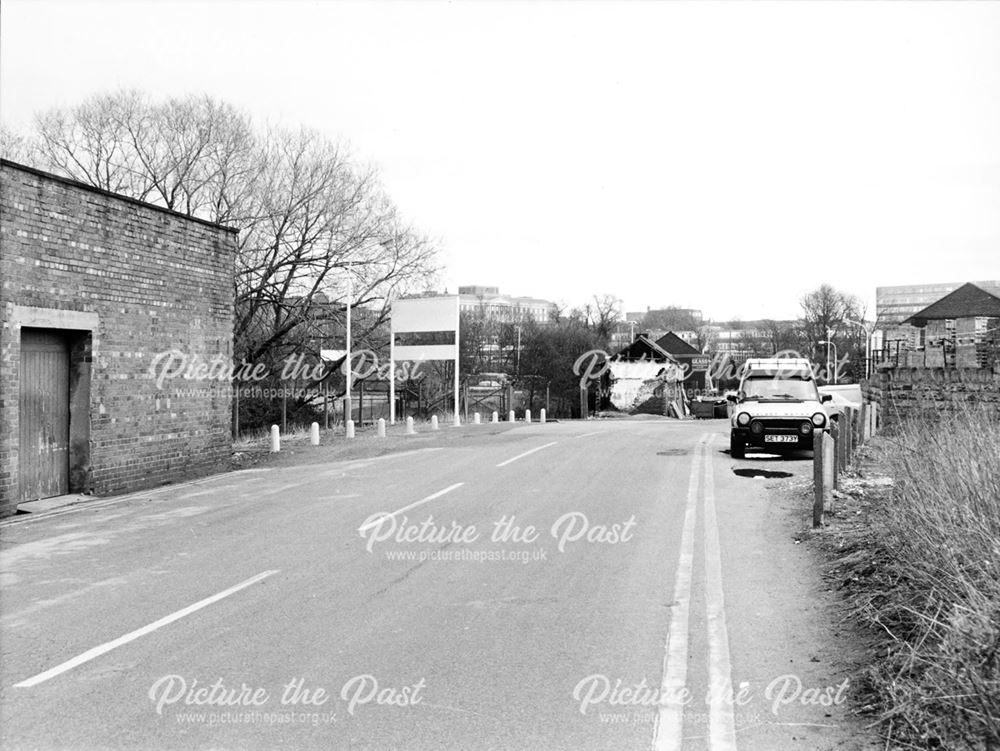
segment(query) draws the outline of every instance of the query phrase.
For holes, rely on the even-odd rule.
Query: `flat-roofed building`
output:
[[[474,285],[459,287],[460,307],[461,312],[480,313],[487,319],[506,323],[522,323],[528,320],[544,325],[554,322],[559,310],[554,302],[545,299],[523,296],[501,295],[498,287]]]

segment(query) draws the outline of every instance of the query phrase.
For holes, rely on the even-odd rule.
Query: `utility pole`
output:
[[[352,356],[351,349],[352,345],[351,324],[351,309],[353,289],[352,288],[352,269],[350,264],[348,264],[348,279],[347,294],[346,317],[346,358],[345,362],[346,368],[345,374],[346,386],[344,402],[344,422],[345,430],[347,429],[348,421],[353,418],[351,393],[352,389]]]
[[[519,322],[516,329],[517,333],[517,341],[516,364],[516,375],[520,376],[519,375],[520,356],[521,350],[521,326]]]
[[[827,327],[826,354],[826,358],[827,376],[829,380],[831,369],[831,364],[830,360],[831,350],[831,344],[832,330]]]

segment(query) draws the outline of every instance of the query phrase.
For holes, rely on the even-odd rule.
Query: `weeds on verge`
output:
[[[856,614],[883,636],[876,659],[868,669],[867,680],[876,697],[888,743],[902,748],[1000,749],[1000,424],[994,411],[970,409],[958,414],[931,421],[913,420],[882,440],[881,470],[895,479],[892,490],[879,496],[868,510],[871,525],[848,557],[863,565],[853,599]]]

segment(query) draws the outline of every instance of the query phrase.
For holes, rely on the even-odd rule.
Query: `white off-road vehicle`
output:
[[[814,430],[828,430],[830,418],[823,405],[833,398],[828,394],[819,394],[811,365],[808,359],[782,358],[766,359],[749,359],[743,367],[738,394],[728,397],[734,405],[731,410],[731,434],[730,453],[733,458],[743,459],[747,450],[758,450],[772,453],[800,450],[812,450]]]

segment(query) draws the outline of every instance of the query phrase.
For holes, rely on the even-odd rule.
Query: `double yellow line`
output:
[[[654,751],[678,751],[682,748],[684,708],[703,700],[709,705],[708,746],[712,751],[736,751],[736,746],[731,685],[731,667],[722,583],[721,556],[715,502],[711,446],[714,435],[705,435],[697,444],[691,466],[679,558],[674,582],[672,616],[666,644],[660,703],[653,744]],[[699,496],[699,477],[701,487],[707,639],[708,646],[707,665],[709,689],[707,698],[688,695],[687,681],[690,623],[690,605]]]

